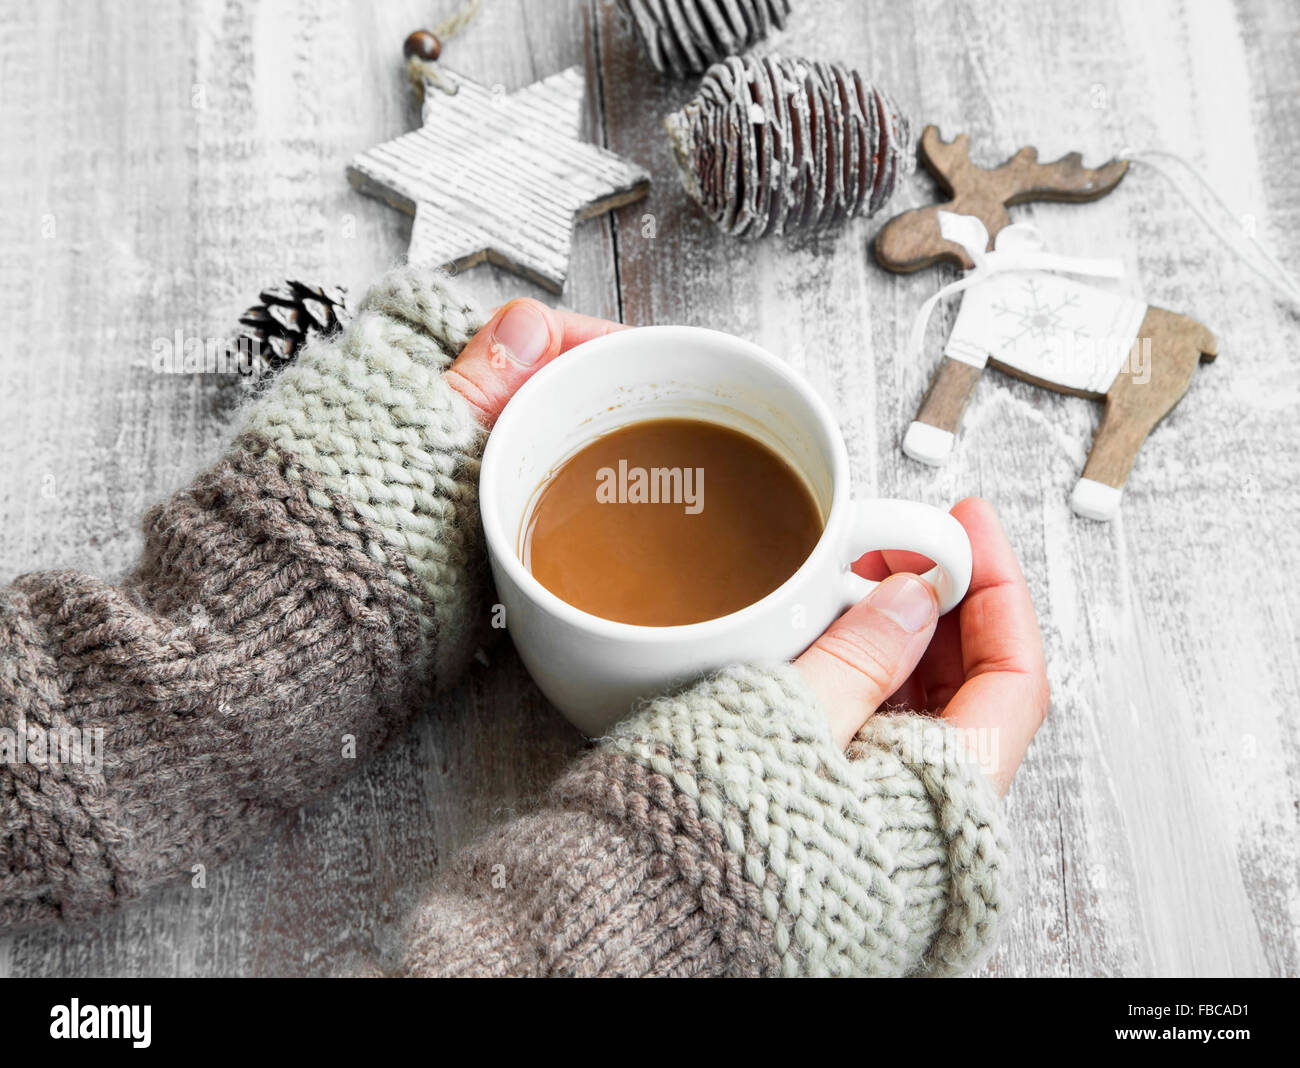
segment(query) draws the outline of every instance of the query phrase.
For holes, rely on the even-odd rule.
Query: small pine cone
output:
[[[231,344],[238,358],[243,384],[254,392],[263,388],[274,374],[293,361],[307,341],[330,336],[346,326],[351,316],[346,304],[346,290],[341,287],[313,286],[291,280],[262,291],[259,296],[260,303],[249,308],[240,318],[241,328]]]
[[[874,214],[891,196],[901,175],[911,170],[909,123],[885,94],[845,66],[769,55],[764,57],[733,57],[708,69],[694,98],[665,120],[685,189],[726,233],[747,239],[825,229],[857,216]]]
[[[783,29],[790,10],[790,0],[619,0],[619,5],[628,18],[645,54],[657,70],[679,78],[699,74],[723,58],[744,52],[769,35],[773,28]]]

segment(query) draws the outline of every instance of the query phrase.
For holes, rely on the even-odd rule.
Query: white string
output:
[[[1165,161],[1181,164],[1191,176],[1193,185],[1199,185],[1225,216],[1236,218],[1233,210],[1189,161],[1176,153],[1160,150],[1126,150],[1119,153],[1118,158],[1145,164],[1168,180],[1206,226],[1228,249],[1293,304],[1300,308],[1300,284],[1277,258],[1273,256],[1258,238],[1239,227],[1225,228],[1215,221],[1201,203],[1187,191],[1185,180]],[[1245,237],[1253,244],[1255,251],[1273,272],[1267,271],[1230,237],[1231,230]]]

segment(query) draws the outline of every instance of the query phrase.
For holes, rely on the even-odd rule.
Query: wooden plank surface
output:
[[[660,122],[692,89],[655,74],[604,0],[488,0],[478,21],[446,46],[444,62],[480,81],[513,89],[578,62],[589,72],[588,134],[653,172],[649,198],[580,228],[563,304],[631,322],[704,324],[754,338],[806,374],[842,420],[860,493],[947,503],[973,492],[995,501],[1021,554],[1045,628],[1054,709],[1007,801],[1022,848],[1021,903],[987,975],[1300,974],[1300,704],[1299,535],[1300,318],[1220,248],[1163,180],[1137,166],[1115,194],[1094,204],[1013,208],[1062,252],[1123,257],[1132,294],[1200,319],[1219,336],[1221,354],[1143,449],[1116,524],[1079,521],[1067,508],[1100,409],[989,372],[979,384],[951,461],[936,471],[904,459],[899,448],[955,309],[937,315],[923,366],[899,360],[911,313],[949,274],[888,275],[868,258],[880,217],[815,240],[740,246],[716,232],[680,190]],[[0,501],[0,581],[32,569],[68,566],[119,574],[139,551],[138,515],[219,452],[230,418],[212,379],[152,373],[148,362],[155,339],[222,336],[261,284],[289,275],[362,287],[404,251],[410,220],[348,188],[343,166],[358,151],[407,131],[418,117],[400,70],[401,39],[457,6],[449,0],[368,5],[335,0],[108,3],[91,18],[82,4],[2,1],[0,21],[0,437],[7,463]],[[1185,155],[1285,262],[1300,244],[1300,197],[1288,159],[1300,146],[1300,12],[1284,1],[1123,3],[801,0],[775,48],[854,64],[886,87],[918,123],[971,132],[975,160],[993,164],[1029,142],[1048,160],[1077,148],[1094,164],[1125,148],[1167,148]],[[206,890],[176,887],[93,925],[0,938],[0,975],[328,974],[374,944],[452,849],[541,787],[583,743],[538,696],[507,646],[353,781],[236,862],[209,872]],[[484,307],[535,289],[486,265],[464,275]],[[929,203],[936,191],[917,174],[886,211]]]

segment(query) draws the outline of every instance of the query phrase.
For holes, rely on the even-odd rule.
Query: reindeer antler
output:
[[[1026,146],[997,168],[981,168],[970,162],[969,135],[962,133],[947,143],[933,124],[923,131],[918,148],[920,160],[952,199],[948,203],[910,210],[895,217],[879,232],[875,242],[876,257],[883,267],[899,273],[910,273],[942,261],[968,269],[974,266],[964,249],[942,237],[936,216],[939,209],[979,217],[988,229],[990,242],[1010,220],[1005,208],[1010,205],[1038,200],[1082,202],[1098,199],[1115,188],[1128,169],[1128,161],[1112,160],[1098,168],[1085,168],[1080,153],[1070,153],[1051,163],[1038,163],[1036,147]]]

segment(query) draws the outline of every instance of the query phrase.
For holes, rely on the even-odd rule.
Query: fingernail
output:
[[[530,366],[536,362],[546,350],[550,336],[548,326],[541,313],[527,303],[518,303],[511,306],[497,326],[494,335],[495,342],[515,364]]]
[[[908,574],[892,575],[880,584],[868,597],[868,603],[872,608],[893,621],[907,633],[919,632],[929,624],[934,608],[934,597],[927,585],[918,577]]]

